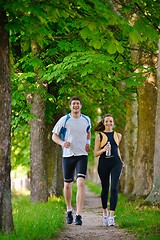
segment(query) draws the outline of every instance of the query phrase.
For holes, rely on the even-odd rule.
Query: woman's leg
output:
[[[98,172],[101,182],[101,188],[102,186],[101,194],[101,198],[102,206],[105,214],[106,213],[108,212],[107,207],[108,198],[109,186],[110,174],[109,169],[100,162],[98,166]]]
[[[122,167],[122,163],[120,162],[118,163],[112,168],[111,173],[111,189],[110,204],[110,215],[112,216],[114,215],[114,211],[115,211],[118,199],[118,190],[119,180],[121,173]]]

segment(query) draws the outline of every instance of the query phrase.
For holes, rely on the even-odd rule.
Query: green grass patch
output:
[[[123,227],[136,236],[136,239],[143,240],[143,239],[148,240],[159,240],[160,238],[160,209],[156,206],[148,206],[145,204],[143,199],[130,199],[122,194],[119,194],[119,198],[117,206],[115,216],[116,214],[116,221],[122,229]],[[101,190],[101,186],[95,184],[90,182],[87,182],[87,186],[88,186],[90,190],[99,195],[100,195]]]
[[[13,192],[12,197],[12,209],[14,225],[14,229],[13,233],[9,235],[0,233],[0,239],[7,240],[50,240],[54,238],[57,234],[64,226],[66,214],[66,206],[65,202],[64,197],[56,198],[57,197],[49,198],[47,203],[30,203],[29,191],[24,193],[18,192]],[[76,192],[77,188],[75,182],[73,185],[72,206],[76,205],[75,204],[76,198]]]
[[[13,198],[13,210],[14,228],[14,232],[10,235],[4,235],[0,234],[0,239],[9,240],[45,240],[52,239],[57,233],[61,228],[63,228],[65,220],[65,205],[64,198],[58,198],[54,197],[49,199],[47,203],[36,203],[32,204],[29,199],[29,195],[25,196],[17,196]]]

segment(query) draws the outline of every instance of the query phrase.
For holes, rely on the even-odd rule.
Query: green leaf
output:
[[[92,31],[96,30],[97,28],[97,23],[93,22],[91,22],[88,24],[88,28]]]
[[[138,43],[142,40],[140,35],[137,31],[133,30],[133,31],[129,33],[130,38],[133,43],[133,44],[137,44]]]
[[[95,49],[100,49],[101,47],[101,42],[102,41],[98,40],[96,42],[95,41],[93,45]]]
[[[124,51],[124,49],[122,45],[118,42],[117,45],[117,50],[119,53],[123,53]]]
[[[114,54],[117,50],[117,48],[115,43],[116,42],[112,40],[109,45],[108,44],[107,50],[110,54]]]
[[[87,28],[83,28],[80,32],[81,37],[84,39],[86,39],[88,36],[88,29]]]
[[[81,72],[81,77],[82,77],[86,76],[88,72],[87,69],[84,68]]]

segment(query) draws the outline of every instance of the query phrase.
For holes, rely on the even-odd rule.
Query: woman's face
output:
[[[105,129],[111,130],[112,129],[114,125],[114,121],[112,117],[109,116],[104,118],[104,123],[103,123],[105,127]]]

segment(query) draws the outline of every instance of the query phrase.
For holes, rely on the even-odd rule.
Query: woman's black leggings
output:
[[[119,180],[122,169],[122,163],[119,157],[112,157],[110,158],[100,158],[99,161],[98,168],[98,172],[101,182],[102,189],[101,193],[101,197],[102,205],[103,209],[106,209],[107,207],[109,191],[109,186],[110,188],[110,210],[111,210],[115,211],[118,199],[118,188]]]

